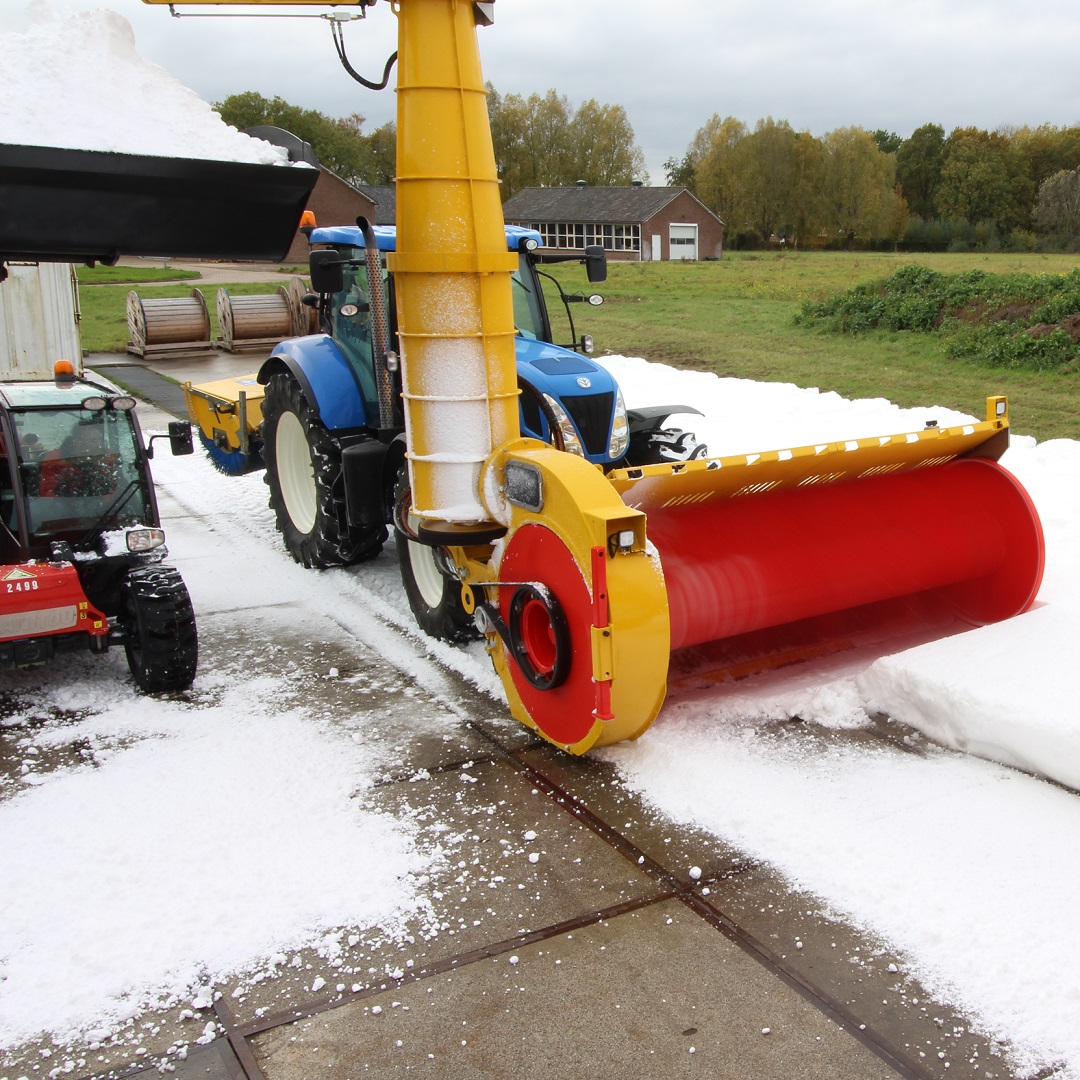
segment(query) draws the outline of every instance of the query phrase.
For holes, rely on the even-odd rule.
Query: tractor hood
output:
[[[364,238],[359,226],[335,226],[315,229],[311,233],[309,239],[312,245],[323,244],[361,248],[365,246]],[[508,251],[518,251],[523,240],[527,243],[531,241],[538,247],[543,243],[541,234],[535,230],[507,225],[505,229]],[[395,226],[375,225],[373,229],[378,249],[382,251],[396,251],[397,231]]]

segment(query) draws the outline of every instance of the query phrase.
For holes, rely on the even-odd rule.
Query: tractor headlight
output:
[[[562,436],[564,451],[585,457],[585,452],[575,427],[569,416],[559,401],[545,392],[543,397],[556,422]]]
[[[162,529],[154,528],[143,528],[129,530],[126,535],[126,545],[129,552],[145,552],[161,546],[165,541],[165,534]]]
[[[621,458],[626,451],[629,441],[629,426],[627,414],[621,389],[617,389],[614,414],[609,445],[609,458],[614,459]]]

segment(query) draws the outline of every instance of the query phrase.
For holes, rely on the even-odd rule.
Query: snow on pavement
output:
[[[1064,661],[1077,635],[1077,443],[1061,441],[1039,445],[1020,436],[1005,460],[1031,487],[1047,531],[1048,570],[1037,608],[1023,617],[841,671],[810,666],[671,701],[640,741],[600,752],[649,803],[676,821],[699,826],[776,867],[795,884],[908,957],[905,970],[972,1015],[982,1032],[1012,1041],[1021,1062],[1067,1061],[1080,1077],[1080,946],[1070,918],[1080,879],[1076,850],[1080,805],[1075,793],[1005,766],[1038,758],[1042,772],[1078,784],[1072,666]],[[294,945],[332,925],[392,923],[405,911],[423,911],[424,856],[416,851],[408,822],[370,821],[350,796],[378,770],[378,750],[325,729],[284,686],[235,672],[236,683],[208,673],[195,682],[196,707],[131,697],[125,686],[51,683],[51,702],[86,714],[74,727],[58,723],[17,731],[26,754],[86,733],[98,768],[77,766],[26,779],[22,792],[0,806],[1,852],[19,852],[4,880],[6,982],[0,984],[0,1013],[5,1043],[34,1029],[115,1022],[137,1000],[194,999],[204,979],[267,966],[286,940]],[[312,575],[291,563],[277,541],[260,477],[224,478],[199,458],[157,458],[154,472],[165,496],[192,507],[231,507],[214,536],[186,529],[182,570],[188,578],[204,563],[218,568],[206,584],[218,610],[249,604],[247,565],[290,599],[307,592],[312,611],[325,607],[363,641],[386,642],[382,621],[410,625],[392,554],[351,570]],[[886,402],[853,402],[788,386],[725,380],[619,358],[606,359],[633,403],[691,400],[708,415],[695,426],[724,452],[793,445],[792,428],[810,440],[917,429],[942,410],[900,410]],[[227,941],[220,928],[236,921],[234,899],[215,890],[236,850],[217,833],[248,837],[251,818],[272,822],[274,854],[261,865],[259,915]],[[434,686],[440,659],[500,696],[482,648],[455,649],[417,637],[427,656],[399,647],[392,660],[422,683]],[[828,729],[862,725],[881,708],[919,729],[906,752],[883,743],[854,744],[808,739],[785,720],[795,716]],[[341,836],[352,836],[357,866],[341,866],[343,886],[317,899],[278,884],[280,866],[340,864]],[[115,881],[138,882],[129,919],[115,918],[105,898]],[[95,946],[79,963],[106,968],[98,978],[73,980],[71,962],[90,938]],[[56,866],[68,862],[77,869],[79,893],[57,880]],[[313,812],[290,819],[271,789]],[[159,809],[135,814],[140,792],[158,792]],[[965,745],[1007,764],[957,754],[936,744]],[[78,906],[77,934],[53,934]],[[78,821],[77,844],[57,824]],[[187,890],[175,904],[169,894],[182,877]],[[271,786],[249,780],[264,769],[275,778]],[[212,781],[227,774],[240,777],[224,790]],[[38,882],[59,894],[43,905]],[[223,824],[215,834],[197,825],[212,818]],[[363,871],[374,863],[386,873],[374,880]],[[750,434],[727,432],[737,419]]]
[[[192,692],[178,699],[139,697],[127,677],[123,656],[74,657],[41,678],[29,672],[0,676],[5,753],[23,758],[19,780],[0,785],[0,901],[6,914],[0,934],[0,1050],[50,1032],[59,1046],[81,1039],[115,1044],[133,1036],[130,1021],[153,1009],[205,1009],[212,1000],[210,988],[236,978],[260,979],[279,970],[299,952],[348,927],[380,941],[433,929],[427,877],[442,857],[438,846],[418,844],[416,826],[367,808],[364,797],[386,766],[386,751],[361,712],[353,730],[324,720],[305,696],[280,635],[281,614],[251,620],[246,614],[272,579],[275,599],[290,604],[286,621],[302,641],[308,616],[302,597],[317,597],[313,610],[334,610],[341,587],[297,567],[278,545],[259,476],[227,482],[201,457],[171,459],[161,454],[154,460],[159,478],[171,476],[182,499],[231,509],[215,528],[180,526],[174,558],[196,600],[197,614],[234,610],[252,656],[245,660],[204,659]],[[377,617],[360,609],[341,620],[375,638]],[[418,680],[432,682],[430,660],[413,661]],[[167,481],[159,484],[162,506],[177,503]],[[448,722],[444,713],[422,725]],[[241,514],[246,490],[253,504]],[[234,522],[255,523],[254,534]]]
[[[859,665],[806,666],[671,701],[641,740],[599,751],[650,804],[679,822],[700,827],[779,868],[795,885],[823,899],[832,911],[871,931],[907,957],[907,972],[968,1013],[982,1032],[1012,1043],[1019,1068],[1037,1069],[1063,1061],[1061,1076],[1080,1077],[1080,945],[1073,919],[1080,881],[1080,802],[1074,789],[1080,789],[1080,725],[1076,658],[1080,643],[1080,443],[1060,439],[1043,444],[1016,434],[1002,462],[1024,483],[1039,510],[1046,537],[1047,569],[1035,608],[1020,617]],[[938,408],[903,410],[883,400],[850,402],[815,390],[684,373],[635,359],[605,360],[625,389],[628,406],[673,401],[693,403],[707,418],[688,418],[716,453],[736,453],[920,429],[928,418],[945,425],[973,419]],[[837,729],[866,724],[878,712],[918,729],[907,751],[885,745],[849,745],[792,737],[791,717]],[[1057,783],[1012,770],[1008,764],[1039,773]],[[991,760],[951,753],[950,746]]]

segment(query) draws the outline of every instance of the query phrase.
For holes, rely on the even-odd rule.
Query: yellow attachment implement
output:
[[[205,440],[226,454],[237,453],[246,456],[250,453],[252,440],[257,438],[262,418],[262,402],[265,388],[257,382],[255,373],[198,385],[186,382],[184,388],[189,415]]]
[[[508,530],[486,561],[460,548],[451,549],[464,583],[466,609],[480,608],[480,619],[514,715],[550,741],[574,753],[641,734],[654,719],[666,695],[669,661],[675,649],[723,655],[727,678],[833,651],[871,628],[898,625],[898,612],[946,632],[1017,615],[1033,603],[1043,569],[1043,541],[1037,514],[1025,491],[996,461],[1008,444],[1006,399],[990,398],[986,421],[942,429],[615,472],[607,477],[580,459],[524,440],[499,449],[485,465],[482,487],[490,514]]]
[[[911,469],[932,467],[968,454],[997,460],[1008,446],[1008,423],[1007,398],[999,396],[987,398],[987,420],[949,428],[927,427],[922,431],[741,455],[612,471],[608,478],[627,505],[647,511],[697,505],[713,501],[883,475]]]

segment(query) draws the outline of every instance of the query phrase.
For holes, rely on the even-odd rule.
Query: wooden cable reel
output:
[[[228,351],[272,347],[293,334],[294,317],[289,289],[280,285],[273,294],[239,295],[233,296],[224,288],[218,289],[216,305],[220,346]]]
[[[127,351],[141,357],[179,355],[212,350],[210,314],[204,296],[199,289],[193,288],[189,297],[161,298],[143,298],[134,290],[128,293],[126,307],[129,336]]]

